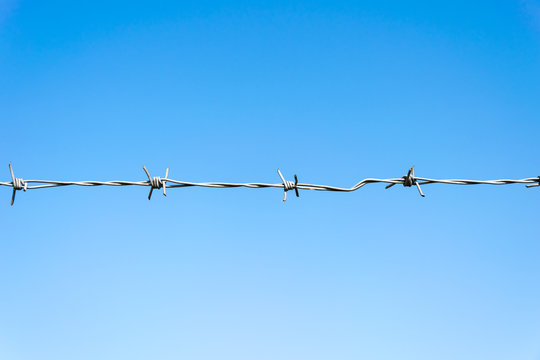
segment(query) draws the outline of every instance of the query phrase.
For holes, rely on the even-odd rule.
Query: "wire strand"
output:
[[[12,182],[0,182],[0,186],[13,187],[12,206],[15,198],[16,191],[20,190],[24,191],[38,189],[69,186],[83,186],[87,187],[98,186],[150,186],[149,200],[154,189],[162,189],[165,196],[167,188],[199,187],[218,188],[240,188],[240,187],[257,189],[264,188],[283,188],[285,202],[287,191],[295,189],[296,196],[299,196],[298,190],[349,192],[355,191],[368,184],[379,183],[387,184],[387,189],[397,184],[401,184],[406,187],[416,186],[420,194],[424,195],[419,185],[438,184],[463,185],[494,185],[527,184],[527,188],[540,186],[540,176],[522,179],[475,180],[455,179],[433,179],[414,176],[414,166],[409,170],[408,174],[399,178],[382,179],[374,178],[365,178],[349,188],[305,183],[299,183],[295,174],[295,181],[286,181],[278,168],[278,174],[283,183],[239,183],[217,182],[194,182],[182,181],[168,178],[168,168],[164,178],[152,177],[144,165],[143,168],[149,180],[143,181],[124,181],[120,180],[104,181],[67,181],[45,180],[25,180],[15,177],[10,162],[9,166],[12,178]]]

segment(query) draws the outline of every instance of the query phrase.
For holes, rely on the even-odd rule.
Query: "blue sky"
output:
[[[540,176],[540,5],[539,1],[365,2],[314,1],[160,2],[23,2],[8,0],[0,4],[0,162],[5,166],[2,181],[10,181],[8,162],[12,161],[17,178],[68,180],[144,180],[143,163],[154,176],[162,176],[169,166],[171,178],[189,181],[280,182],[276,170],[279,166],[288,180],[296,173],[302,182],[349,186],[366,177],[400,177],[414,164],[418,177],[483,179],[520,178]],[[171,189],[166,198],[157,193],[147,201],[148,188],[60,188],[19,192],[14,207],[10,207],[11,188],[1,188],[0,285],[0,358],[11,359],[414,359],[540,359],[540,238],[538,228],[539,189],[521,186],[424,186],[425,199],[413,187],[370,185],[354,193],[304,192],[282,204],[280,189]]]

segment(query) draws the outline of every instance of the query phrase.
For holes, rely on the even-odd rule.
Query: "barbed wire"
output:
[[[406,175],[398,178],[383,179],[367,178],[360,181],[350,188],[303,183],[299,183],[297,175],[294,175],[295,182],[285,180],[280,170],[276,170],[282,182],[274,184],[266,183],[237,183],[215,182],[193,182],[181,181],[168,178],[169,168],[166,169],[165,178],[152,177],[144,164],[143,168],[149,180],[139,181],[123,181],[119,180],[107,181],[66,181],[44,180],[25,180],[15,177],[11,162],[9,166],[12,182],[0,182],[0,185],[13,188],[11,203],[13,206],[17,190],[28,190],[67,186],[150,186],[148,197],[150,201],[154,189],[163,189],[163,196],[167,195],[166,188],[195,187],[226,188],[244,187],[249,188],[281,188],[285,191],[283,201],[287,201],[287,191],[294,190],[297,197],[299,197],[299,190],[351,192],[359,189],[368,184],[377,183],[387,183],[386,189],[398,184],[408,187],[415,186],[421,196],[425,196],[420,186],[434,183],[458,185],[493,185],[526,184],[527,188],[540,186],[540,176],[536,177],[515,180],[511,179],[487,180],[440,179],[416,177],[414,167],[410,168]]]

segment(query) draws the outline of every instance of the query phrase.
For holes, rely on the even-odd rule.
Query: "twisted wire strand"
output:
[[[417,177],[416,180],[420,181],[420,185],[427,184],[438,183],[458,185],[477,185],[481,184],[494,185],[522,184],[533,183],[539,183],[539,177],[522,179],[518,180],[510,179],[488,180],[475,180],[453,179],[449,179],[445,180],[424,178]]]
[[[408,174],[399,178],[380,179],[376,178],[367,178],[360,181],[351,187],[342,187],[304,183],[299,183],[295,174],[295,181],[286,181],[278,168],[278,173],[283,183],[240,183],[218,182],[194,182],[182,181],[168,178],[168,168],[165,177],[151,177],[147,169],[142,166],[149,179],[144,181],[125,181],[121,180],[103,181],[67,181],[45,180],[25,180],[15,177],[10,162],[10,169],[12,178],[12,182],[0,182],[0,186],[5,186],[13,188],[12,205],[15,198],[16,190],[28,190],[68,186],[83,186],[87,187],[98,186],[147,186],[151,187],[148,199],[152,194],[152,190],[162,188],[165,196],[167,188],[200,187],[217,188],[280,188],[284,190],[284,202],[286,198],[286,192],[294,189],[298,197],[298,190],[349,192],[355,191],[366,185],[374,183],[381,183],[388,184],[387,188],[400,184],[409,187],[415,185],[422,196],[424,196],[419,185],[438,184],[465,185],[494,185],[527,184],[527,187],[533,187],[540,186],[540,176],[522,179],[475,180],[457,179],[433,179],[414,176],[414,166],[410,169]]]

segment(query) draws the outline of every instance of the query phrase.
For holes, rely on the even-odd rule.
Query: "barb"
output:
[[[284,197],[282,201],[285,202],[287,199],[287,191],[294,189],[295,191],[296,196],[299,197],[298,186],[298,179],[296,173],[294,176],[295,180],[294,184],[292,181],[286,181],[283,176],[279,169],[277,171],[283,183],[284,193]]]
[[[9,164],[10,173],[11,173],[13,191],[12,193],[11,206],[13,206],[15,198],[16,192],[18,190],[23,190],[26,192],[27,188],[27,184],[23,179],[15,177],[11,162]]]
[[[527,188],[536,187],[540,186],[540,176],[538,176],[538,184],[534,184],[526,185]]]
[[[387,189],[397,184],[401,184],[406,187],[416,186],[421,196],[425,197],[419,185],[435,184],[470,185],[493,185],[526,184],[527,188],[540,186],[540,176],[536,177],[515,180],[509,179],[487,180],[441,179],[436,179],[416,177],[413,166],[406,175],[399,178],[382,179],[374,178],[367,178],[360,181],[350,188],[302,183],[298,182],[297,174],[294,175],[295,181],[286,181],[279,169],[277,171],[283,183],[272,184],[268,183],[236,183],[214,182],[191,182],[176,180],[168,178],[169,168],[166,168],[165,178],[152,177],[144,165],[143,169],[149,179],[144,181],[122,181],[118,180],[108,181],[65,181],[43,180],[25,180],[15,177],[11,163],[9,163],[11,182],[0,182],[0,185],[13,188],[11,203],[13,205],[16,193],[19,189],[24,191],[45,188],[67,186],[150,186],[150,191],[148,197],[149,201],[154,189],[163,189],[163,195],[166,196],[166,188],[194,187],[225,188],[236,188],[241,187],[257,189],[264,188],[281,188],[284,192],[283,202],[287,200],[287,192],[294,189],[296,196],[299,197],[299,190],[350,192],[355,191],[368,184],[377,183],[385,183]]]
[[[414,170],[414,166],[409,169],[409,170],[407,175],[402,177],[402,182],[404,187],[410,187],[414,184],[417,188],[419,192],[422,197],[425,197],[416,178],[415,177]],[[387,189],[395,185],[395,183],[393,183],[389,185],[384,188]]]
[[[145,172],[149,180],[148,182],[151,187],[150,190],[148,197],[148,200],[150,200],[154,189],[158,189],[163,188],[163,195],[166,196],[166,183],[169,171],[169,168],[166,169],[165,179],[161,179],[160,177],[151,177],[146,167],[143,164],[143,169]]]

